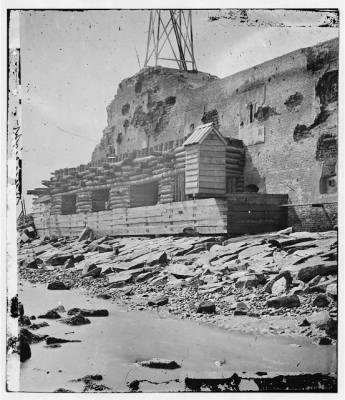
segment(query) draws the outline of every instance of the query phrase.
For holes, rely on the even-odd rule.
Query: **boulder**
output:
[[[140,365],[144,367],[159,369],[169,369],[169,370],[181,368],[181,364],[180,366],[176,361],[172,360],[162,359],[158,358],[154,358],[146,361],[139,362]]]
[[[59,319],[62,317],[57,313],[59,312],[53,311],[49,311],[45,314],[39,315],[38,318],[43,319]]]
[[[18,320],[18,324],[21,326],[29,326],[31,325],[31,321],[29,317],[25,315],[21,316],[19,316]]]
[[[278,296],[283,294],[287,292],[289,288],[289,284],[286,279],[285,277],[281,277],[281,278],[274,282],[271,289],[271,293],[275,296]]]
[[[66,312],[66,311],[63,305],[60,304],[60,305],[48,311],[54,311],[62,313]]]
[[[95,310],[89,309],[72,308],[68,310],[67,314],[70,315],[74,315],[79,313],[84,316],[87,317],[104,317],[109,316],[109,314],[108,310],[104,309],[93,309]]]
[[[96,298],[105,299],[103,300],[111,299],[111,295],[107,293],[99,293],[101,294],[97,294],[96,297]]]
[[[47,285],[47,289],[50,290],[68,290],[71,289],[67,286],[61,281],[53,281]]]
[[[326,293],[331,299],[336,300],[337,300],[337,282],[335,282],[327,285],[326,289]]]
[[[330,301],[328,297],[324,294],[319,294],[314,300],[312,304],[313,307],[327,307],[329,305]]]
[[[327,310],[319,312],[313,314],[307,318],[308,322],[316,327],[320,329],[326,329],[328,323],[331,318]]]
[[[90,320],[81,314],[80,313],[71,317],[63,319],[61,319],[61,323],[62,322],[69,325],[77,326],[82,325],[89,324],[91,323]]]
[[[38,335],[34,334],[27,329],[26,328],[22,328],[20,329],[19,338],[23,338],[28,344],[33,344],[38,343],[46,339],[47,335]]]
[[[264,288],[264,292],[271,293],[277,296],[279,294],[281,294],[289,289],[292,283],[292,279],[291,275],[289,271],[282,271],[282,272],[273,277],[270,281],[268,281]],[[272,291],[272,289],[276,282],[280,283],[275,285],[274,293]]]
[[[147,306],[161,306],[166,305],[170,302],[169,301],[168,297],[164,296],[160,296],[162,297],[157,297],[159,298],[149,300],[147,304],[149,305]]]
[[[325,331],[327,335],[333,339],[336,339],[337,337],[338,326],[337,321],[331,318],[327,321],[325,328]]]
[[[296,295],[287,295],[285,296],[275,297],[268,300],[267,299],[266,306],[268,307],[279,308],[281,307],[286,308],[290,308],[299,307],[300,305],[300,301],[298,296]]]
[[[32,330],[36,330],[39,329],[43,327],[49,326],[50,325],[46,322],[42,322],[42,323],[35,324],[35,323],[30,326],[31,331]]]
[[[318,345],[330,345],[332,344],[332,340],[330,338],[326,337],[321,337],[318,342]]]
[[[12,298],[11,297],[10,307],[10,311],[11,317],[16,318],[18,317],[18,305],[19,307],[18,301],[18,297],[17,295]]]
[[[197,313],[212,314],[216,312],[216,307],[214,303],[210,301],[204,301],[200,303],[199,304],[196,308],[196,311]]]
[[[31,351],[30,346],[26,339],[24,337],[20,336],[19,337],[18,350],[20,358],[20,362],[24,362],[30,358],[31,358]]]
[[[32,259],[28,261],[25,265],[26,268],[35,269],[39,268],[38,267],[37,263],[37,259]]]
[[[248,311],[249,309],[248,305],[244,302],[241,301],[236,303],[236,307],[235,310],[238,311]]]

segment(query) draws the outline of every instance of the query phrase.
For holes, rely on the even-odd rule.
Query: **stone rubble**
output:
[[[210,236],[128,237],[104,237],[92,240],[91,232],[87,230],[77,239],[66,238],[38,239],[22,244],[19,249],[18,259],[20,279],[43,283],[56,290],[70,288],[85,288],[90,295],[112,300],[127,306],[128,310],[155,310],[177,318],[186,318],[202,322],[206,322],[231,329],[273,334],[304,335],[313,339],[325,338],[321,343],[335,343],[337,327],[337,231],[314,233],[288,230],[258,235],[248,235],[230,238]],[[87,323],[83,312],[62,321],[73,324]],[[52,310],[40,318],[61,318],[57,312]],[[326,323],[316,322],[319,312]]]

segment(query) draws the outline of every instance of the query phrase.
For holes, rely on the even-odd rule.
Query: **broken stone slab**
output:
[[[212,314],[216,312],[216,304],[210,301],[202,301],[204,302],[199,303],[196,308],[196,313],[211,314]]]
[[[73,268],[75,265],[73,257],[69,258],[66,262],[65,261],[64,268],[68,269],[69,268]]]
[[[132,281],[133,278],[131,273],[127,272],[122,272],[113,274],[109,274],[107,275],[108,281],[109,282],[108,285],[109,288],[115,288],[124,286]]]
[[[249,259],[258,255],[261,253],[267,253],[266,256],[273,254],[272,248],[270,248],[268,244],[264,244],[264,245],[257,244],[257,245],[252,246],[240,252],[239,251],[238,258],[241,260]]]
[[[75,307],[68,310],[67,314],[70,315],[80,314],[86,317],[104,317],[109,316],[109,311],[106,309],[93,309],[95,310],[89,309],[83,309]]]
[[[172,264],[174,265],[169,265],[169,267],[167,269],[168,272],[173,275],[177,278],[181,278],[184,279],[188,277],[192,277],[196,274],[194,271],[194,267],[189,265],[179,264]]]
[[[85,227],[82,231],[78,239],[78,241],[83,241],[89,239],[93,236],[93,232],[89,227]]]
[[[61,319],[60,322],[70,325],[77,326],[81,325],[90,324],[91,322],[90,320],[81,314],[80,313],[68,318]]]
[[[293,227],[289,227],[287,228],[286,228],[277,232],[278,235],[288,235],[294,232]]]
[[[43,319],[60,319],[61,317],[59,313],[55,311],[49,311],[45,314],[39,315],[38,318]]]
[[[151,359],[146,361],[142,361],[138,364],[144,367],[159,369],[167,369],[171,370],[181,368],[181,365],[176,362],[177,361],[172,360],[157,358],[153,358]]]
[[[167,282],[168,276],[166,275],[162,275],[164,276],[158,276],[157,278],[153,278],[152,280],[148,282],[150,286],[161,286],[166,284]]]
[[[288,290],[292,283],[292,279],[291,275],[289,271],[283,271],[277,275],[269,281],[267,283],[264,288],[264,291],[268,293],[272,293],[272,288],[276,282],[282,279],[283,277],[284,281],[279,285],[279,287],[284,284],[285,286],[285,290]]]
[[[300,301],[298,296],[296,295],[287,295],[285,296],[275,297],[268,300],[267,299],[266,305],[267,307],[280,308],[280,307],[287,308],[292,308],[299,307],[300,305]]]
[[[138,283],[143,282],[155,276],[156,274],[156,272],[144,272],[135,277],[135,282]]]
[[[337,283],[337,278],[333,278],[335,279],[331,279],[323,281],[317,285],[311,286],[308,285],[305,291],[306,294],[311,293],[325,293],[327,288],[330,284]]]
[[[245,289],[255,288],[259,285],[264,283],[265,279],[263,275],[253,274],[248,274],[238,278],[235,284],[236,288],[247,288]]]
[[[73,255],[70,253],[65,254],[63,253],[59,253],[55,254],[46,260],[46,264],[54,266],[63,266],[66,262],[68,259],[73,258]]]
[[[240,270],[242,271],[238,271],[233,273],[228,276],[229,280],[231,280],[235,282],[241,277],[245,276],[246,274],[247,276],[247,271],[245,270]]]
[[[59,338],[51,337],[47,337],[46,339],[46,343],[47,345],[58,344],[72,342],[81,342],[81,340],[70,340]]]
[[[53,282],[52,282],[47,285],[47,289],[50,290],[68,290],[71,288],[67,286],[61,281],[55,281]]]
[[[95,266],[97,267],[90,270],[86,273],[81,276],[82,278],[91,277],[96,278],[100,277],[100,275],[102,271],[102,267],[99,267]]]
[[[25,267],[26,268],[33,269],[37,269],[38,267],[37,259],[31,259],[31,260],[26,262]]]
[[[113,251],[113,247],[107,244],[102,244],[98,246],[97,250],[101,253],[107,252],[111,252]]]
[[[84,266],[83,264],[82,275],[84,275],[96,268],[97,268],[97,265],[94,263],[89,262],[91,261],[85,261]]]
[[[157,297],[159,298],[149,300],[147,304],[149,305],[147,306],[160,306],[167,305],[169,302],[169,298],[165,296],[164,296]]]
[[[332,261],[328,262],[327,261],[322,263],[317,262],[313,265],[311,265],[303,267],[298,271],[297,276],[298,279],[303,281],[306,282],[310,281],[313,278],[318,275],[327,275],[335,273],[337,273],[338,269],[338,265],[337,262]]]
[[[222,291],[224,286],[222,282],[218,282],[214,283],[211,283],[207,285],[202,286],[199,288],[199,292],[204,294],[205,293],[213,293]]]

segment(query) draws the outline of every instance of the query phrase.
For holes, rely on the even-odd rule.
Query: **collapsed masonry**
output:
[[[217,233],[224,233],[224,225],[229,233],[256,232],[260,229],[279,229],[288,223],[298,230],[317,230],[332,229],[337,220],[337,158],[338,40],[332,40],[313,47],[299,50],[223,79],[203,73],[189,73],[161,67],[148,68],[121,82],[115,98],[107,108],[108,120],[101,142],[94,150],[91,162],[87,165],[55,171],[53,178],[42,182],[46,187],[27,192],[36,196],[34,215],[37,221],[53,227],[59,217],[61,226],[66,225],[60,217],[81,215],[84,223],[105,224],[107,219],[125,228],[122,232],[132,233],[130,226],[144,227],[142,233],[173,233],[183,227],[182,218],[194,227],[212,228]],[[201,223],[194,212],[205,198],[216,200],[219,219],[210,217]],[[216,135],[219,143],[203,142],[197,134],[210,127],[206,137]],[[161,232],[157,227],[158,221],[164,221],[164,211],[170,215]],[[156,206],[156,212],[142,210],[135,213],[135,207]],[[124,221],[114,217],[116,209],[119,215],[125,210],[126,217]],[[184,202],[178,211],[171,204]],[[194,137],[195,143],[188,147],[188,140]],[[179,225],[176,230],[167,228],[175,224]],[[230,229],[241,222],[243,226]]]

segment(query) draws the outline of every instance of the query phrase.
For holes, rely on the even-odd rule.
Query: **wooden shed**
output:
[[[225,168],[226,158],[226,140],[212,123],[208,123],[197,127],[190,137],[184,142],[185,152],[185,191],[186,195],[205,195],[214,197],[226,194],[226,172]]]

